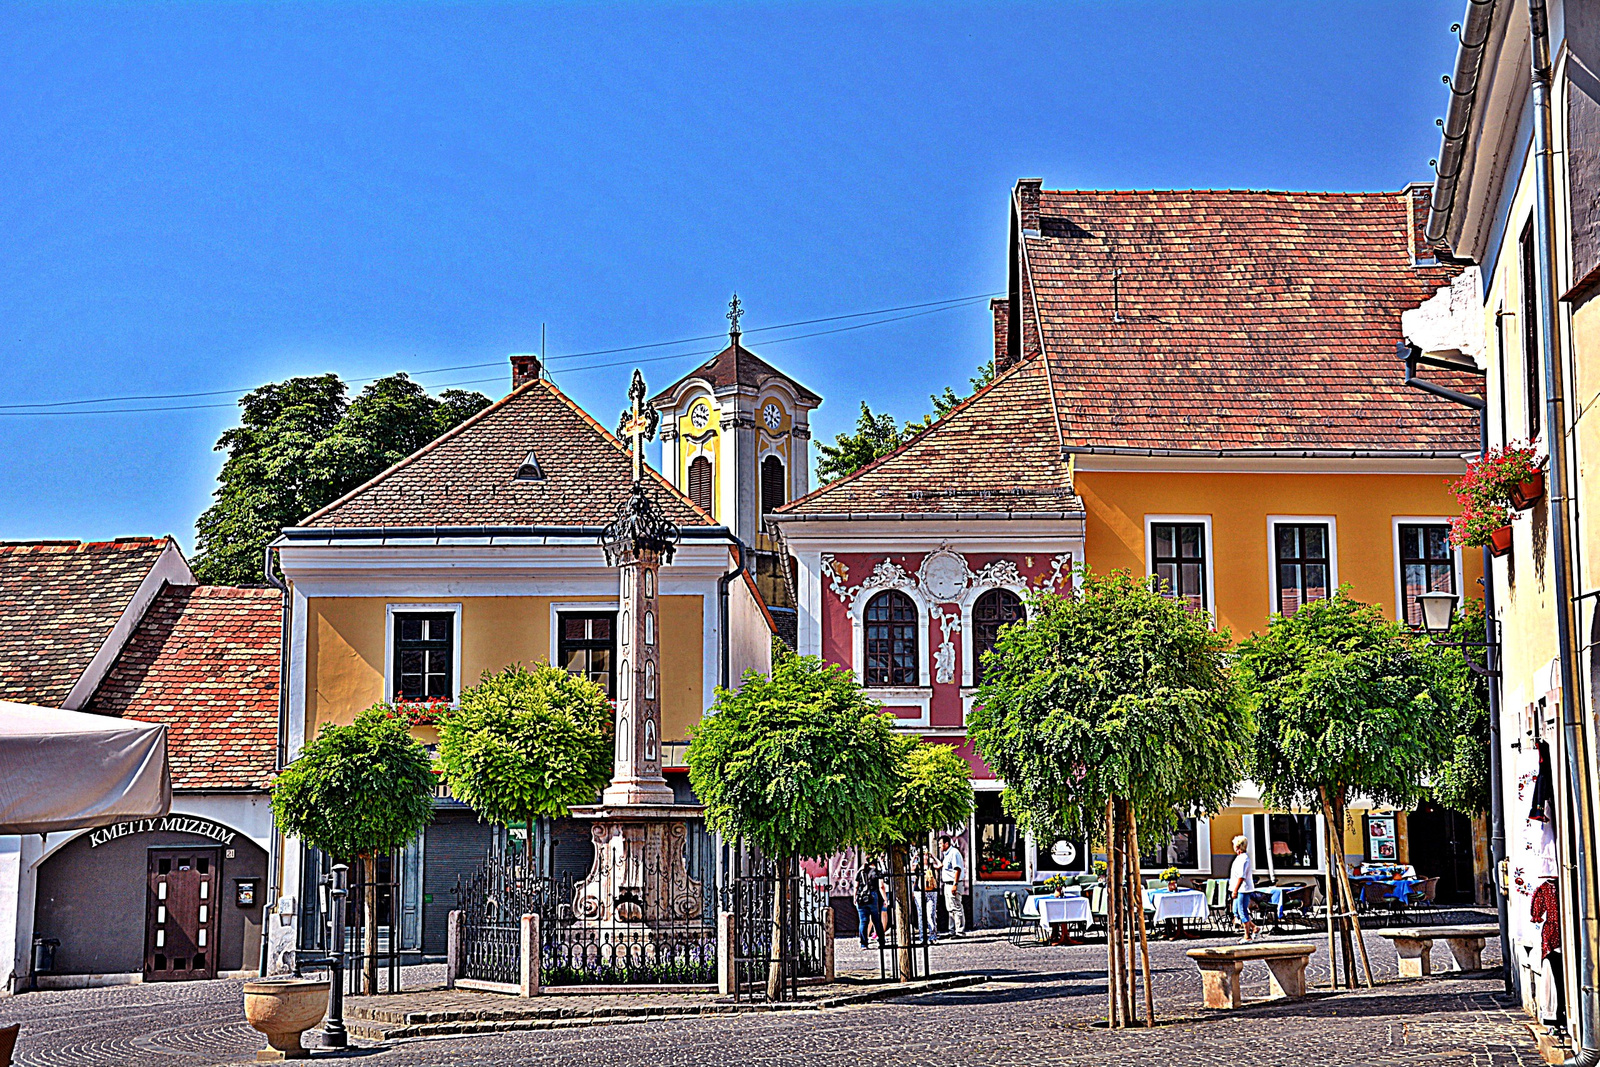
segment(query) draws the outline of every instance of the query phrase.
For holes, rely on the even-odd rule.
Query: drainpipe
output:
[[[1600,1063],[1600,922],[1595,913],[1594,860],[1598,849],[1585,732],[1579,724],[1581,699],[1573,657],[1572,541],[1568,517],[1568,447],[1563,390],[1563,365],[1558,349],[1556,310],[1555,207],[1552,151],[1551,68],[1548,16],[1544,0],[1529,0],[1536,208],[1534,219],[1538,307],[1538,342],[1544,357],[1547,414],[1546,431],[1550,464],[1549,502],[1553,547],[1562,738],[1576,840],[1562,872],[1572,895],[1577,930],[1579,1046],[1568,1064],[1590,1067]]]
[[[729,660],[730,638],[729,630],[730,622],[730,599],[729,588],[733,580],[739,577],[745,572],[747,565],[747,552],[743,542],[735,537],[733,541],[738,559],[736,568],[727,572],[718,579],[718,592],[720,639],[720,686],[725,689],[730,688],[730,667]]]
[[[280,643],[279,700],[276,761],[277,767],[281,770],[286,761],[289,669],[292,599],[288,585],[275,573],[273,551],[270,545],[263,550],[263,574],[267,583],[280,591],[282,597]],[[271,919],[275,917],[278,895],[277,888],[282,840],[275,827],[272,832],[266,886],[267,892],[272,895],[272,906],[263,908],[259,971],[262,977],[267,975],[269,967],[269,943]]]
[[[1491,881],[1496,900],[1502,951],[1502,975],[1506,993],[1514,993],[1512,944],[1509,926],[1508,901],[1499,880],[1506,850],[1500,715],[1501,706],[1499,649],[1494,591],[1492,554],[1486,545],[1483,549],[1483,581],[1485,613],[1485,655],[1490,721],[1490,841],[1492,865]],[[1416,346],[1402,342],[1400,349],[1406,364],[1406,385],[1439,396],[1477,412],[1480,432],[1480,455],[1489,449],[1487,401],[1417,378],[1416,369],[1419,361],[1442,367],[1457,367],[1450,361],[1425,357]],[[1502,396],[1504,395],[1502,365]]]

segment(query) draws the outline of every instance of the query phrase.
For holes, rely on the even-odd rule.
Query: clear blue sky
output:
[[[716,333],[732,289],[747,305],[746,328],[1003,290],[1008,189],[1024,175],[1058,187],[1388,189],[1429,177],[1462,0],[1285,4],[1230,1],[1211,4],[1060,3],[1036,6],[789,5],[4,5],[0,17],[0,404],[245,388],[294,374],[335,371],[349,379],[494,360],[497,367],[419,376],[430,385],[493,378],[469,387],[502,396],[507,353],[537,349],[542,321],[552,356]],[[187,549],[221,461],[211,448],[235,412],[227,407],[112,415],[0,416],[0,539],[175,533]],[[826,398],[813,424],[821,441],[853,423],[860,398],[907,418],[928,410],[927,393],[964,381],[989,352],[988,312],[982,303],[886,325],[777,344],[754,333],[749,345]],[[556,380],[608,425],[623,402],[628,367],[576,369],[628,355],[554,361]],[[694,367],[700,356],[642,364],[653,390]],[[703,343],[640,353],[705,352]],[[165,404],[228,404],[221,396]]]

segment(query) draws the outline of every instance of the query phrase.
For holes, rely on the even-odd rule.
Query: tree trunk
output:
[[[1151,1027],[1155,1025],[1147,928],[1144,914],[1141,879],[1137,816],[1130,801],[1128,808],[1129,853],[1133,858],[1133,867],[1135,872],[1134,891],[1138,922],[1137,928],[1142,965],[1147,1026]]]
[[[1106,809],[1106,879],[1104,889],[1106,908],[1107,982],[1108,1004],[1108,1027],[1115,1028],[1119,1025],[1120,985],[1120,974],[1117,967],[1118,915],[1116,887],[1117,867],[1115,855],[1115,832],[1114,801],[1108,799]]]
[[[1326,881],[1325,899],[1327,918],[1328,955],[1330,967],[1330,989],[1337,989],[1338,979],[1338,959],[1336,953],[1335,916],[1339,908],[1340,891],[1336,877],[1330,868]],[[1325,833],[1324,846],[1325,854],[1331,854],[1331,836],[1326,832],[1328,828],[1325,820]]]
[[[1359,950],[1364,975],[1368,989],[1375,987],[1369,957],[1362,932],[1353,889],[1349,880],[1347,860],[1343,845],[1343,830],[1347,813],[1343,789],[1335,792],[1331,808],[1325,792],[1323,798],[1325,817],[1332,820],[1336,827],[1334,837],[1337,847],[1337,859],[1339,879],[1348,908],[1355,942]]]
[[[788,947],[785,935],[789,881],[789,865],[787,861],[777,864],[778,877],[773,897],[773,910],[769,970],[767,984],[767,997],[769,1002],[777,1002],[783,999],[785,994],[784,967]]]
[[[890,892],[897,944],[897,960],[900,982],[909,982],[913,980],[914,958],[912,943],[913,924],[911,920],[911,909],[913,905],[909,891],[909,881],[907,877],[906,846],[897,844],[890,849]]]
[[[364,889],[363,966],[363,994],[374,995],[378,992],[377,983],[377,953],[378,931],[376,872],[377,867],[375,854],[362,857]]]
[[[1117,799],[1114,803],[1116,844],[1115,851],[1118,857],[1118,879],[1115,887],[1119,900],[1119,914],[1117,951],[1120,980],[1118,989],[1122,1021],[1124,1026],[1130,1025],[1134,1019],[1132,958],[1129,949],[1133,928],[1133,916],[1130,910],[1131,902],[1127,892],[1130,861],[1126,853],[1126,809],[1123,801]]]

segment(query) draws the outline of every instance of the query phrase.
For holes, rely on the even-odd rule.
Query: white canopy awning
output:
[[[104,826],[130,819],[164,816],[170,811],[171,797],[165,725],[0,701],[0,834],[39,834]]]

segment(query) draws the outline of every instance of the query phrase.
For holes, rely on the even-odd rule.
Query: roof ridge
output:
[[[1408,189],[1392,190],[1301,190],[1237,187],[1205,188],[1188,187],[1152,188],[1145,189],[1096,189],[1092,188],[1040,189],[1041,194],[1076,195],[1138,195],[1197,194],[1345,197],[1374,197],[1406,195]]]
[[[0,541],[0,551],[8,550],[46,548],[105,549],[123,547],[127,550],[158,544],[163,544],[172,539],[170,534],[158,536],[145,536],[123,537],[98,541],[87,541],[67,539],[49,539]]]

